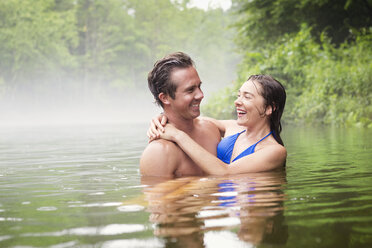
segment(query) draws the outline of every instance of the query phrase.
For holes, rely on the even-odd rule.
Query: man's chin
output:
[[[197,111],[192,113],[192,118],[194,119],[200,116],[200,111]]]

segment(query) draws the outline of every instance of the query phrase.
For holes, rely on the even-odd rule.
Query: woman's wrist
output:
[[[174,141],[177,143],[182,142],[182,140],[184,140],[185,135],[186,135],[183,131],[179,130],[175,133],[177,134],[174,136]]]

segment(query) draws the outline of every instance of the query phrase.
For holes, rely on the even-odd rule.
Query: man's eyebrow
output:
[[[193,85],[191,86],[190,86],[186,88],[185,87],[185,91],[193,90],[193,89],[197,87],[198,86]]]
[[[200,87],[202,83],[203,82],[199,82],[199,84],[197,85],[193,85],[189,87],[188,87],[184,90],[187,91],[193,89],[197,87]]]

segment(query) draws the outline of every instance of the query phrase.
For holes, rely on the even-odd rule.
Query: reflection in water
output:
[[[229,177],[185,178],[170,180],[154,180],[145,177],[141,180],[138,161],[147,142],[146,132],[148,123],[141,125],[33,127],[18,127],[0,128],[0,247],[100,247],[104,248],[131,247],[186,247],[190,246],[221,247],[268,247],[307,247],[372,247],[372,169],[371,165],[372,145],[372,129],[356,129],[319,127],[286,127],[283,135],[288,152],[287,173],[275,173]]]
[[[171,246],[203,247],[210,242],[210,235],[214,239],[218,236],[231,244],[234,239],[238,239],[242,242],[254,245],[266,243],[285,244],[288,238],[288,229],[284,222],[284,210],[283,203],[285,196],[282,190],[286,182],[285,171],[240,175],[225,177],[190,177],[159,181],[161,180],[143,176],[142,184],[149,185],[143,190],[149,205],[147,209],[150,213],[150,222],[155,224],[154,234],[159,237],[163,237],[166,243]],[[226,235],[227,230],[230,235]]]

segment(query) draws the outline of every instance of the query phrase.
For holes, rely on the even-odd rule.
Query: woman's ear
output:
[[[267,105],[265,112],[266,116],[267,116],[271,115],[273,111],[273,108],[270,104],[268,107]]]
[[[158,95],[160,101],[165,105],[169,104],[169,98],[168,100],[169,96],[168,95],[162,92]]]

